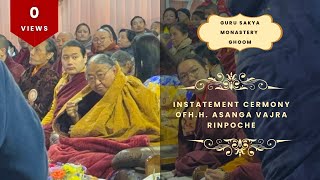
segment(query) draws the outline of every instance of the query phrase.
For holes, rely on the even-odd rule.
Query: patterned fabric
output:
[[[49,63],[44,66],[33,76],[32,77],[32,73],[35,67],[33,66],[32,66],[26,70],[24,74],[22,75],[21,80],[19,84],[21,90],[26,98],[27,100],[28,98],[29,91],[33,89],[36,90],[38,94],[33,106],[34,109],[37,113],[40,119],[41,119],[47,114],[50,109],[53,98],[54,88],[57,84],[59,80],[58,74],[54,71],[51,68],[51,63],[50,65]]]
[[[172,107],[173,103],[178,101],[182,102],[186,101],[186,90],[178,89],[183,87],[180,82],[176,76],[162,75],[164,76],[154,76],[150,78],[143,84],[147,87],[156,93],[160,101],[161,110],[161,145],[172,145],[177,144],[178,128],[178,124],[179,120],[176,116],[176,113],[183,111],[183,108],[176,108]]]

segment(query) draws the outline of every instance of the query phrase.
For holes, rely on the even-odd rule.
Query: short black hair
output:
[[[49,63],[53,64],[56,60],[57,58],[57,49],[55,41],[51,38],[49,38],[46,40],[47,44],[45,47],[47,52],[52,52],[53,54],[53,55],[49,61]]]
[[[76,28],[75,34],[77,32],[81,26],[86,26],[88,29],[90,35],[91,33],[91,31],[89,25],[85,23],[80,23]]]
[[[171,7],[170,7],[166,9],[165,10],[163,14],[163,19],[165,14],[165,13],[169,11],[175,12],[174,13],[177,20],[178,18],[178,13],[176,9]]]
[[[206,18],[205,17],[205,13],[201,11],[194,11],[192,14],[192,16],[195,15],[199,17],[201,18],[199,19],[205,20]]]
[[[202,44],[200,45],[196,48],[195,49],[195,53],[201,57],[208,59],[208,63],[212,64],[213,65],[221,64],[219,60],[216,56],[216,51],[213,51],[208,48],[206,44]]]
[[[178,68],[181,63],[187,60],[191,60],[190,59],[194,60],[198,63],[205,69],[205,68],[207,64],[207,63],[204,59],[199,56],[200,55],[189,53],[191,54],[188,54],[183,58],[179,60],[176,67],[176,71],[178,72]]]
[[[62,50],[66,47],[76,47],[80,48],[81,53],[84,58],[86,54],[86,48],[80,43],[76,40],[71,40],[65,43],[64,44],[62,48]]]
[[[140,16],[136,16],[132,18],[130,22],[131,26],[133,26],[133,21],[138,18],[141,18],[143,21],[145,25],[146,23],[145,19]]]
[[[173,27],[180,31],[182,34],[188,34],[189,30],[188,27],[189,26],[184,23],[180,22],[177,23],[175,23],[171,28]]]
[[[119,31],[119,35],[121,32],[126,32],[127,33],[127,37],[130,42],[132,42],[136,35],[137,34],[133,31],[129,29],[122,29]]]

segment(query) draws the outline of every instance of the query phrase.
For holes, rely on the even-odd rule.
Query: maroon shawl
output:
[[[63,72],[62,73],[62,68],[61,55],[59,55],[57,59],[52,66],[52,70],[56,71],[58,73],[59,77],[61,77]]]
[[[51,146],[48,152],[48,158],[53,162],[71,163],[84,165],[87,169],[87,173],[96,177],[108,179],[112,174],[114,170],[111,165],[112,160],[116,154],[122,150],[135,147],[145,147],[149,145],[149,140],[148,136],[140,135],[136,135],[127,140],[121,141],[115,141],[103,138],[96,137],[78,138],[66,138],[60,137],[59,143]]]
[[[24,48],[20,49],[20,50],[17,56],[15,56],[14,60],[18,63],[22,65],[25,69],[29,68],[31,65],[29,64],[30,52],[28,48]]]
[[[13,76],[16,82],[18,83],[20,79],[22,74],[25,70],[22,65],[19,64],[14,61],[11,57],[7,56],[6,61],[5,59],[5,64],[6,64],[9,70]]]
[[[70,81],[62,87],[59,91],[57,95],[57,103],[56,108],[54,114],[54,116],[55,118],[57,114],[66,102],[68,101],[79,92],[87,85],[87,82],[85,78],[85,73],[83,72],[78,74],[77,74],[73,77],[71,81]]]
[[[226,73],[229,74],[232,72],[234,75],[236,70],[235,56],[235,52],[236,50],[228,48],[223,48],[218,51],[217,57],[220,61]]]

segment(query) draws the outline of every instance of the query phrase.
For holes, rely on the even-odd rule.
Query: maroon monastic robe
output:
[[[84,72],[80,72],[82,73],[77,74],[73,77],[71,81],[70,81],[61,88],[57,94],[57,103],[56,108],[54,113],[54,117],[56,117],[57,114],[63,106],[66,103],[74,96],[84,88],[87,84],[87,83]]]
[[[7,56],[7,59],[6,57],[5,63],[13,76],[16,82],[18,83],[21,77],[21,76],[25,70],[22,65],[19,64],[14,61],[11,57]]]
[[[62,68],[61,55],[58,55],[57,59],[56,60],[53,64],[52,66],[52,70],[56,71],[58,73],[59,77],[61,77],[63,72]]]
[[[232,72],[234,75],[236,72],[235,54],[235,52],[236,50],[228,48],[223,48],[219,50],[218,51],[217,58],[220,60],[221,64],[223,67],[226,73],[229,74]]]
[[[29,64],[30,52],[28,48],[24,48],[20,49],[20,50],[17,56],[16,55],[14,59],[15,61],[16,62],[20,64],[26,69],[30,67],[31,65]]]

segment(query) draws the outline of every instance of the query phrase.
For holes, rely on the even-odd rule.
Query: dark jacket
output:
[[[245,111],[256,112],[286,111],[288,117],[283,119],[269,118],[266,119],[254,117],[250,120],[245,118],[243,121],[252,121],[256,122],[256,129],[247,133],[253,138],[263,139],[266,141],[270,139],[281,140],[292,140],[289,142],[279,143],[271,150],[264,150],[260,155],[264,175],[266,180],[296,180],[305,179],[312,180],[319,179],[319,174],[316,169],[320,169],[320,136],[319,129],[320,125],[319,116],[320,94],[320,63],[319,59],[320,39],[320,12],[318,9],[320,6],[320,0],[314,0],[305,1],[297,0],[248,0],[244,1],[234,0],[231,4],[231,9],[234,14],[240,13],[251,16],[258,16],[264,14],[270,14],[273,18],[274,22],[280,24],[283,29],[283,35],[282,39],[274,44],[272,50],[264,51],[257,49],[248,49],[240,52],[238,61],[237,74],[245,72],[248,78],[252,77],[265,80],[269,86],[284,88],[280,90],[261,90],[257,88],[253,90],[238,91],[238,98],[240,102],[247,101],[290,101],[289,108],[241,108]]]
[[[54,89],[59,80],[59,75],[55,71],[51,69],[51,64],[47,63],[45,66],[41,67],[41,69],[33,76],[32,77],[32,73],[35,67],[33,66],[32,66],[26,70],[24,74],[22,75],[21,80],[19,84],[21,90],[27,99],[28,99],[28,95],[30,91],[32,89],[36,90],[38,95],[36,100],[34,101],[34,105],[33,107],[37,113],[40,119],[44,119],[43,118],[47,113],[50,109],[53,98]]]
[[[38,117],[32,108],[28,105],[19,88],[14,81],[12,76],[2,61],[0,63],[0,80],[1,84],[0,89],[0,164],[0,175],[1,179],[14,180],[18,179],[31,180],[43,180],[47,179],[48,173],[48,161],[44,144],[44,138],[42,128]]]
[[[14,61],[11,57],[8,56],[5,61],[5,63],[10,71],[14,78],[17,83],[20,81],[20,78],[22,74],[25,70],[23,66]]]

